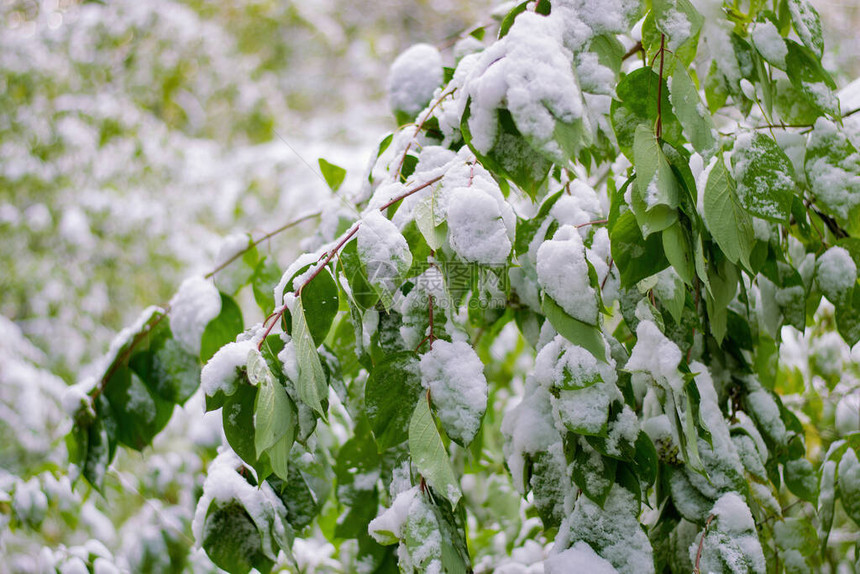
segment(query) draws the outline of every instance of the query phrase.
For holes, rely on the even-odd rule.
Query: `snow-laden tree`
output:
[[[150,307],[115,339],[99,373],[68,390],[63,401],[75,423],[68,439],[74,474],[98,490],[118,448],[144,450],[191,397],[220,414],[226,442],[207,468],[191,531],[213,563],[230,572],[291,568],[309,540],[327,541],[334,557],[324,568],[366,572],[805,572],[857,568],[860,487],[857,343],[860,339],[860,133],[853,109],[842,109],[833,78],[820,62],[824,51],[819,15],[807,0],[727,4],[710,0],[541,0],[524,2],[457,41],[450,68],[435,47],[415,45],[394,61],[388,81],[389,100],[401,126],[379,143],[359,187],[343,190],[344,170],[322,159],[319,168],[340,202],[284,225],[319,217],[318,231],[304,242],[305,252],[284,270],[251,239],[236,240],[207,275],[188,278],[165,307]],[[41,507],[37,488],[15,484],[16,521]],[[255,311],[266,319],[248,326],[242,315]]]

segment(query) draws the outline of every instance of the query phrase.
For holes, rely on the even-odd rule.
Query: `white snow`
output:
[[[561,442],[561,437],[553,423],[553,419],[550,393],[543,387],[532,382],[527,384],[525,397],[519,404],[505,414],[501,426],[501,430],[506,439],[503,450],[516,489],[521,493],[525,492],[524,474],[525,456],[548,450],[553,445]]]
[[[671,7],[656,23],[659,29],[661,29],[668,37],[667,45],[670,50],[675,51],[690,38],[692,30],[692,26],[686,15],[680,10]]]
[[[860,431],[860,393],[855,392],[844,395],[837,405],[835,415],[835,427],[841,436],[845,436],[850,433]]]
[[[373,209],[364,215],[357,232],[357,249],[359,257],[366,269],[369,283],[380,292],[380,296],[389,303],[393,299],[394,293],[400,286],[400,281],[412,264],[412,256],[405,238],[393,223],[377,210]]]
[[[596,293],[590,283],[583,242],[578,230],[572,226],[565,225],[556,232],[552,239],[544,242],[538,250],[536,266],[539,284],[550,297],[566,312],[572,317],[590,325],[597,325],[598,313]]]
[[[263,481],[259,487],[252,486],[237,470],[244,467],[238,456],[226,448],[221,451],[209,466],[203,488],[203,493],[198,502],[192,523],[192,531],[198,543],[203,540],[205,520],[211,503],[238,501],[248,513],[260,534],[263,553],[272,560],[277,560],[278,550],[274,539],[283,539],[289,527],[286,523],[286,507],[268,483]]]
[[[852,151],[847,136],[833,123],[823,118],[818,118],[809,139],[807,159],[810,152],[825,153],[820,157],[806,163],[807,178],[817,200],[821,201],[827,208],[846,221],[860,203],[860,154],[856,150]]]
[[[416,44],[399,55],[393,63],[390,69],[387,86],[389,103],[393,110],[403,112],[410,116],[414,116],[428,105],[433,96],[434,92],[443,82],[443,68],[441,55],[435,47],[428,44]]]
[[[463,260],[489,265],[504,264],[510,253],[512,245],[502,213],[500,202],[490,194],[477,187],[458,187],[450,192],[448,207],[448,237],[452,248]]]
[[[703,550],[700,563],[702,572],[723,571],[723,564],[732,572],[748,572],[759,574],[765,573],[765,559],[756,531],[756,526],[749,509],[741,496],[733,492],[729,492],[720,497],[711,510],[715,518],[708,531],[702,544]],[[695,562],[701,536],[697,536],[689,548],[689,557]]]
[[[245,340],[228,344],[219,349],[216,353],[204,366],[201,372],[201,388],[207,396],[214,396],[219,391],[228,396],[234,394],[238,387],[240,369],[244,369],[248,363],[250,354],[258,353],[255,340]]]
[[[391,504],[391,506],[370,522],[368,526],[368,532],[378,543],[386,545],[395,543],[403,537],[403,530],[411,504],[419,492],[418,487],[417,486],[399,493]]]
[[[618,572],[612,564],[597,554],[587,543],[580,541],[562,552],[551,556],[544,562],[544,574],[571,574],[579,572],[586,574],[617,574]]]
[[[481,52],[465,83],[465,91],[472,101],[469,122],[473,146],[482,153],[488,152],[497,140],[497,109],[505,107],[510,111],[520,132],[532,141],[536,148],[560,160],[564,160],[564,153],[554,139],[554,130],[557,121],[572,123],[583,117],[583,106],[580,91],[571,66],[572,55],[563,44],[564,25],[559,18],[545,17],[532,12],[526,12],[519,15],[505,37]]]
[[[785,41],[774,24],[767,20],[755,24],[752,34],[753,43],[764,59],[773,65],[783,69],[786,67],[785,58],[787,55],[787,47]]]
[[[488,386],[483,371],[483,365],[470,343],[459,341],[452,343],[442,340],[436,340],[433,344],[432,349],[421,357],[420,366],[422,385],[430,390],[430,396],[440,421],[447,434],[452,438],[468,445],[477,433],[487,405]]]
[[[678,368],[683,355],[677,345],[666,337],[653,322],[645,320],[640,322],[637,328],[637,340],[625,369],[631,372],[641,371],[650,374],[658,384],[670,391],[678,393],[682,391],[684,383]]]
[[[828,300],[837,304],[843,301],[851,288],[855,286],[857,279],[857,267],[849,252],[845,248],[833,246],[818,258],[816,269],[816,279],[821,291]]]
[[[620,571],[635,574],[650,574],[654,573],[653,551],[647,536],[639,523],[639,505],[631,492],[616,484],[612,488],[602,509],[586,496],[580,496],[576,501],[573,513],[562,522],[556,540],[557,547],[573,546],[577,541],[584,541],[602,557]]]
[[[211,281],[199,276],[194,276],[184,280],[170,302],[169,313],[171,332],[183,350],[195,356],[200,354],[201,339],[203,332],[210,321],[219,315],[221,308],[221,300],[219,291]]]
[[[770,439],[779,444],[784,444],[786,440],[786,427],[780,416],[779,407],[771,395],[766,391],[761,389],[750,393],[746,396],[745,400],[749,407],[751,416],[757,421],[761,429]]]

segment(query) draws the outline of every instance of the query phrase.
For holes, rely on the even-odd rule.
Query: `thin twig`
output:
[[[694,574],[700,574],[700,563],[703,551],[704,540],[707,534],[708,528],[710,524],[715,517],[712,513],[708,518],[705,524],[701,539],[700,539],[697,551],[694,569]]]
[[[644,50],[643,45],[641,41],[639,41],[629,50],[622,57],[622,61],[624,61],[635,55],[637,53]]]
[[[454,94],[457,88],[453,88],[449,91],[447,91],[439,96],[421,120],[416,126],[414,134],[405,148],[399,163],[395,176],[395,180],[400,179],[403,166],[404,166],[406,157],[411,147],[419,133],[431,116],[436,107],[447,97]]]
[[[206,274],[204,278],[209,279],[228,266],[234,261],[261,243],[270,239],[276,235],[299,224],[314,218],[321,216],[321,211],[308,214],[297,219],[291,221],[257,239],[250,242],[246,248],[238,252]]]
[[[608,219],[602,219],[598,220],[594,220],[573,226],[577,229],[588,226],[593,225],[606,224],[608,223]]]
[[[294,296],[300,296],[302,290],[316,278],[319,274],[338,254],[340,250],[356,233],[360,227],[361,221],[360,220],[354,224],[350,230],[343,235],[333,249],[323,255],[312,273],[294,292]],[[383,211],[391,206],[421,190],[426,188],[442,179],[442,176],[438,176],[394,198],[379,208],[379,211]],[[266,338],[283,316],[287,308],[286,302],[268,316],[273,319],[264,332],[258,346],[261,349]]]

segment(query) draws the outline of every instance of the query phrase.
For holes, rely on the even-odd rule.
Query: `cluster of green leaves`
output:
[[[340,548],[351,539],[352,559],[367,572],[420,571],[437,565],[446,572],[468,572],[475,557],[492,551],[491,536],[511,528],[520,500],[507,486],[494,504],[481,504],[459,481],[466,472],[491,485],[505,462],[512,471],[521,455],[520,495],[533,494],[527,513],[541,518],[540,541],[551,542],[556,534],[570,546],[582,540],[619,571],[630,571],[628,557],[613,549],[619,537],[630,537],[659,572],[698,569],[686,550],[698,540],[708,568],[728,571],[779,571],[779,556],[791,555],[798,571],[809,571],[834,558],[828,540],[838,498],[849,519],[859,523],[858,432],[832,444],[820,465],[810,462],[802,420],[779,397],[789,375],[778,359],[784,325],[800,330],[817,323],[822,294],[830,284],[814,263],[825,250],[840,248],[860,267],[857,151],[840,127],[833,82],[820,63],[823,44],[817,14],[807,0],[780,0],[773,9],[724,7],[731,62],[714,59],[706,75],[691,67],[708,24],[687,0],[655,0],[626,15],[632,22],[644,16],[641,51],[648,66],[627,68],[617,38],[597,35],[584,49],[618,78],[606,120],[589,127],[583,118],[555,122],[550,150],[523,134],[522,109],[498,109],[494,145],[484,153],[477,149],[469,121],[476,103],[466,94],[453,135],[428,111],[407,145],[389,135],[380,146],[369,187],[394,186],[402,192],[381,202],[392,235],[380,238],[392,260],[377,262],[362,245],[360,226],[371,219],[340,219],[337,237],[322,237],[323,247],[280,284],[273,316],[283,335],[252,329],[233,342],[242,329],[241,312],[224,293],[221,313],[203,333],[203,360],[243,353],[206,400],[207,411],[221,409],[226,440],[240,459],[240,480],[278,496],[268,523],[240,498],[213,501],[204,511],[206,538],[200,542],[215,563],[231,572],[272,569],[279,548],[289,555],[293,538],[317,529]],[[166,424],[172,406],[194,391],[199,358],[175,356],[166,320],[156,311],[109,366],[92,410],[81,410],[74,435],[84,476],[96,485],[118,442],[140,449]],[[581,348],[596,362],[586,378],[564,369],[541,396],[530,373],[522,403],[545,418],[538,423],[559,434],[559,442],[516,452],[516,430],[502,430],[503,413],[488,409],[476,436],[465,439],[450,424],[424,375],[426,353],[464,339],[485,364],[490,406],[515,392],[516,358],[528,344],[542,354],[556,333],[562,350]],[[451,226],[438,216],[437,194],[445,193],[445,175],[429,180],[419,150],[436,146],[472,157],[460,165],[471,180],[489,172],[506,201],[531,199],[535,215],[517,218],[507,262],[513,270],[470,260],[453,246]],[[533,254],[565,224],[553,208],[569,195],[574,174],[611,170],[623,166],[607,180],[608,217],[583,223],[585,248],[598,250],[598,227],[604,225],[611,246],[601,276],[590,259],[584,281],[594,293],[595,319],[575,313],[542,282]],[[835,308],[835,328],[850,346],[860,341],[860,294],[855,273],[847,293],[825,293]],[[267,314],[278,272],[250,251],[230,292],[249,284]],[[628,367],[640,346],[655,344],[679,355],[671,372]],[[801,135],[805,158],[798,162],[774,133],[780,122],[796,122],[800,112],[811,133]],[[726,135],[716,131],[713,115],[729,106],[753,123],[760,116],[769,126]],[[672,429],[659,441],[643,429],[652,396]],[[491,348],[507,326],[515,326],[517,343],[500,366],[492,364]],[[718,515],[735,496],[751,513],[755,529]],[[343,181],[343,170],[321,160],[324,178],[335,191]],[[499,38],[504,38],[530,3],[516,6],[502,22]],[[780,502],[795,498],[815,515],[788,511]],[[778,45],[756,38],[759,26],[775,29]],[[397,502],[408,490],[409,516],[398,522]],[[645,505],[653,509],[644,543],[639,525]],[[464,87],[454,71],[440,99]],[[430,289],[421,280],[438,271],[446,286]],[[451,280],[457,266],[470,268],[469,277],[455,286]],[[429,195],[410,207],[403,198],[429,187]],[[536,18],[552,15],[552,2],[540,0]],[[466,532],[467,516],[475,519],[477,532]],[[509,273],[519,281],[487,282]],[[784,110],[785,96],[801,106]],[[419,307],[394,303],[417,300]]]

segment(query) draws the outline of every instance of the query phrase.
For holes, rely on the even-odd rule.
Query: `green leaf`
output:
[[[693,146],[707,161],[713,155],[716,146],[715,129],[712,117],[702,103],[697,89],[685,67],[677,64],[671,78],[673,79],[670,88],[670,101],[688,139]]]
[[[258,385],[259,389],[255,400],[253,425],[255,430],[254,440],[256,456],[259,459],[264,452],[287,435],[294,437],[296,424],[294,411],[295,407],[280,382],[275,379],[262,356],[256,353],[251,353],[249,357],[248,370],[248,377],[251,382]],[[287,453],[293,441],[288,440]]]
[[[344,180],[346,175],[346,170],[343,168],[329,162],[323,158],[319,158],[318,162],[322,174],[327,184],[332,192],[337,192]]]
[[[758,217],[774,222],[787,223],[791,210],[796,184],[794,174],[794,169],[790,159],[775,141],[762,133],[756,133],[750,136],[742,136],[738,138],[731,161],[738,184],[737,191],[739,201],[748,212]]]
[[[245,383],[239,385],[237,391],[226,400],[222,410],[222,424],[228,443],[235,453],[250,466],[257,468],[258,462],[255,441],[254,416],[256,399],[258,392],[258,387]]]
[[[340,538],[356,538],[367,531],[369,522],[375,517],[378,503],[378,495],[376,483],[380,475],[380,461],[375,444],[366,424],[362,422],[356,426],[355,435],[342,446],[338,454],[335,469],[335,474],[337,481],[337,499],[347,510],[339,516],[335,529],[335,535]]]
[[[817,503],[818,493],[817,475],[812,464],[807,460],[803,458],[795,460],[789,461],[784,464],[783,471],[783,475],[785,483],[788,489],[799,498],[815,505]]]
[[[436,212],[436,197],[434,192],[429,195],[418,202],[413,211],[413,215],[417,226],[431,250],[438,250],[444,243],[447,233],[447,226],[437,221]]]
[[[811,104],[822,112],[836,118],[840,115],[838,99],[834,92],[836,85],[832,77],[822,66],[819,60],[809,49],[790,40],[785,40],[788,51],[786,58],[786,71],[792,84],[800,91]]]
[[[548,295],[544,293],[542,304],[542,310],[554,328],[564,337],[571,342],[584,348],[601,361],[606,362],[605,345],[600,328],[583,322],[570,316]]]
[[[413,461],[418,471],[431,486],[454,504],[461,498],[462,494],[450,463],[449,457],[438,431],[427,400],[419,400],[415,408],[409,427],[408,435],[409,439],[409,450]]]
[[[808,518],[802,516],[800,517],[787,517],[781,520],[776,520],[773,525],[774,533],[774,538],[780,548],[784,551],[792,550],[798,552],[805,557],[809,557],[815,554],[818,546],[818,537],[814,527]]]
[[[241,310],[234,300],[228,295],[221,293],[221,310],[218,316],[211,320],[205,328],[201,340],[201,349],[200,358],[203,363],[207,362],[220,348],[229,343],[235,341],[237,335],[244,331],[244,322]]]
[[[855,285],[853,292],[853,297],[851,301],[841,305],[836,310],[836,325],[839,333],[845,341],[851,346],[856,345],[860,340],[860,289]]]
[[[306,322],[315,346],[321,345],[327,337],[339,308],[339,289],[328,267],[323,268],[311,281],[303,286],[295,284],[295,279],[307,273],[315,264],[311,264],[298,270],[285,286],[284,293],[293,292],[300,288]],[[283,319],[287,331],[292,335],[292,323],[290,311],[286,310]]]
[[[848,448],[840,461],[838,468],[838,479],[837,484],[841,501],[847,515],[860,527],[860,463],[856,454],[852,448]]]
[[[417,357],[414,352],[404,351],[387,356],[383,361],[376,364],[371,372],[365,387],[365,405],[367,417],[380,452],[401,443],[406,440],[408,427],[416,404],[422,395],[422,389]]]
[[[514,246],[518,254],[527,253],[530,245],[539,229],[548,216],[551,209],[559,199],[566,191],[562,189],[557,192],[546,197],[542,203],[536,215],[529,219],[518,219],[515,238]]]
[[[635,217],[631,210],[626,210],[619,215],[610,229],[611,249],[613,260],[620,271],[621,287],[631,287],[643,279],[655,274],[669,266],[669,262],[665,256],[660,234],[651,234],[647,240],[643,238]]]
[[[517,16],[525,11],[528,4],[531,0],[527,0],[515,6],[507,13],[501,23],[498,36],[500,39],[507,35]]]
[[[340,254],[339,258],[345,278],[350,287],[352,301],[359,309],[364,310],[373,307],[379,299],[377,291],[372,287],[368,281],[363,267],[357,253],[357,241],[353,240],[345,245]]]
[[[247,234],[245,245],[242,246],[241,255],[237,257],[221,268],[215,273],[213,281],[220,291],[229,295],[234,295],[245,285],[251,280],[259,262],[259,253],[255,245],[252,244],[252,238]],[[238,253],[240,250],[237,245],[235,250],[230,253]]]
[[[633,149],[635,132],[639,125],[644,125],[653,131],[657,120],[657,98],[659,75],[648,67],[642,67],[623,77],[616,87],[617,100],[612,101],[610,116],[620,149],[628,159],[633,160]],[[676,147],[683,142],[682,128],[669,103],[669,91],[664,78],[662,87],[661,106],[663,132],[662,139]]]
[[[693,252],[690,239],[685,228],[679,221],[664,230],[661,235],[663,248],[666,258],[684,283],[691,286],[696,275]]]
[[[257,526],[243,506],[238,501],[222,502],[213,501],[207,511],[203,529],[204,536],[201,545],[211,560],[219,567],[232,574],[247,574],[253,567],[264,574],[270,572],[274,564],[262,551],[262,540]]]
[[[111,459],[110,438],[103,417],[99,416],[87,428],[82,430],[78,438],[81,443],[77,446],[82,450],[83,458],[80,465],[82,474],[87,481],[97,490],[101,491],[107,469]]]
[[[154,437],[165,427],[171,416],[174,405],[153,392],[148,387],[136,374],[126,367],[120,367],[112,375],[105,387],[104,394],[109,403],[117,423],[117,438],[120,442],[133,449],[140,450],[151,443]]]
[[[661,231],[677,221],[677,208],[679,201],[679,185],[659,144],[657,138],[649,127],[640,124],[635,131],[633,155],[636,172],[635,186],[631,206],[641,229],[643,237],[647,238],[651,233]]]
[[[822,27],[819,14],[808,0],[788,0],[788,7],[792,24],[794,28],[804,45],[808,48],[819,58],[823,56],[824,45]]]
[[[328,387],[319,357],[316,345],[311,335],[306,321],[302,295],[296,298],[292,319],[292,334],[295,347],[299,373],[297,388],[300,400],[317,412],[321,417],[325,418],[325,412],[322,406],[322,401],[328,398]]]
[[[676,324],[681,325],[681,321],[685,305],[687,291],[684,283],[676,273],[673,273],[671,279],[672,285],[671,292],[659,284],[654,290],[660,301],[669,312]]]
[[[638,435],[634,446],[635,450],[633,462],[633,466],[640,480],[644,481],[648,486],[653,485],[657,477],[658,463],[658,455],[655,447],[649,436],[643,431]]]
[[[740,263],[749,268],[749,258],[754,237],[751,219],[740,203],[735,192],[735,183],[725,165],[721,154],[716,159],[707,180],[704,195],[704,215],[709,231],[727,258],[734,263]]]
[[[173,403],[182,404],[197,390],[200,382],[200,363],[198,357],[190,354],[181,347],[172,336],[165,320],[150,334],[149,349],[140,351],[132,355],[129,366],[154,393],[165,400]]]

